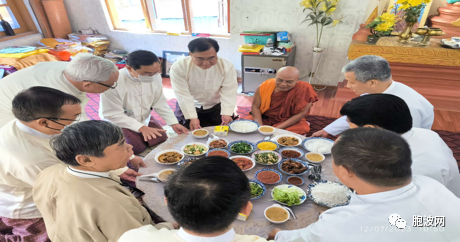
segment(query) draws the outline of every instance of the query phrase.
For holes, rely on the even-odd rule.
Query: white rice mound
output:
[[[235,132],[239,132],[246,133],[256,131],[258,128],[256,123],[248,121],[239,121],[232,124],[231,125],[231,129],[235,131]]]
[[[316,202],[324,204],[330,207],[345,204],[349,201],[348,197],[351,192],[347,187],[337,183],[328,181],[327,183],[317,183],[317,185],[311,188],[310,192],[313,198]]]
[[[321,139],[312,139],[306,142],[305,143],[305,148],[311,152],[324,154],[329,153],[331,153],[331,148],[332,150],[333,143],[329,141]]]

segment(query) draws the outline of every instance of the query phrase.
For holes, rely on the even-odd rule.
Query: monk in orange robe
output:
[[[293,132],[298,134],[305,135],[310,131],[310,127],[305,118],[314,102],[318,101],[318,97],[312,86],[308,82],[299,81],[299,71],[296,67],[282,67],[276,74],[276,78],[267,80],[259,86],[255,93],[251,111],[252,115],[248,119],[252,119],[263,125],[268,125]]]

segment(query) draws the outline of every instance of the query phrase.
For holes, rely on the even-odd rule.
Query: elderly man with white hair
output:
[[[111,88],[115,88],[119,76],[118,69],[111,61],[86,53],[80,53],[70,62],[42,62],[34,66],[21,70],[2,79],[0,83],[0,128],[15,118],[12,112],[12,100],[19,92],[34,86],[42,86],[57,89],[65,93],[75,96],[81,100],[82,112],[82,121],[88,119],[85,114],[84,109],[88,100],[85,93],[102,93]]]
[[[413,89],[403,83],[397,82],[392,79],[391,69],[387,60],[379,56],[367,55],[352,61],[344,67],[342,71],[347,81],[347,87],[351,89],[358,95],[382,93],[391,94],[399,97],[404,100],[409,107],[413,122],[413,127],[427,129],[431,129],[434,121],[434,107],[427,99]],[[316,132],[311,136],[316,137],[326,137],[330,134],[336,136],[349,128],[346,116],[343,116],[321,130]]]

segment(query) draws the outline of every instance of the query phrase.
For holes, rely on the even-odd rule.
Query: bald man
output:
[[[307,134],[310,130],[309,123],[305,120],[307,115],[314,102],[318,101],[318,97],[312,86],[308,82],[299,81],[299,69],[289,66],[280,69],[277,73],[276,78],[267,80],[261,84],[255,92],[250,119],[257,121],[260,125],[268,125],[283,129],[303,135]]]

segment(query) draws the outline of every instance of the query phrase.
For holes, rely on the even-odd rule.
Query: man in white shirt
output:
[[[356,242],[429,242],[438,241],[449,242],[460,241],[460,209],[460,200],[440,183],[428,177],[411,175],[411,154],[410,147],[404,139],[393,132],[381,129],[363,128],[346,130],[336,142],[332,150],[334,173],[344,185],[354,189],[349,205],[330,209],[321,214],[318,221],[303,229],[288,231],[282,231],[275,229],[270,233],[270,237],[275,237],[275,241],[284,242],[296,241],[323,242],[351,241]]]
[[[390,66],[387,60],[379,56],[367,55],[369,56],[363,56],[352,61],[344,67],[342,71],[347,81],[347,87],[351,89],[358,95],[381,93],[392,94],[402,98],[408,104],[413,120],[413,127],[431,129],[434,119],[434,107],[428,100],[411,88],[399,82],[393,81]],[[348,129],[348,124],[345,117],[341,117],[323,129],[314,133],[311,137],[327,137],[329,134],[335,136]]]
[[[142,153],[147,147],[155,145],[166,140],[167,136],[165,132],[162,128],[151,116],[152,109],[160,115],[173,129],[177,134],[188,133],[187,129],[178,123],[173,111],[167,103],[163,92],[160,61],[154,53],[144,50],[140,50],[130,53],[127,57],[127,66],[119,71],[119,76],[116,89],[109,90],[101,94],[100,103],[99,115],[101,119],[109,121],[121,127],[125,136],[127,143],[132,145],[134,154]]]
[[[71,62],[42,62],[14,73],[2,79],[0,83],[0,127],[14,119],[12,112],[11,100],[21,91],[34,86],[42,86],[56,89],[68,94],[75,96],[81,100],[82,112],[82,120],[88,119],[84,111],[84,109],[89,99],[86,97],[86,93],[101,93],[116,87],[116,82],[118,78],[118,68],[110,61],[100,57],[85,53],[80,53],[73,58]]]
[[[172,216],[182,227],[178,230],[159,229],[149,225],[127,231],[120,237],[119,242],[149,242],[153,241],[184,242],[261,242],[267,241],[257,236],[236,234],[231,225],[237,217],[240,211],[251,209],[249,180],[235,163],[225,157],[211,156],[202,159],[178,170],[169,177],[164,189],[165,201]]]
[[[452,151],[436,132],[426,129],[412,127],[412,120],[409,108],[405,102],[399,97],[389,94],[369,94],[354,99],[346,103],[341,110],[341,115],[346,115],[350,128],[363,127],[374,127],[389,130],[401,135],[409,144],[411,149],[413,162],[412,167],[413,174],[431,177],[447,187],[452,192],[458,197],[460,197],[460,176],[457,162],[453,155]]]
[[[202,127],[220,125],[226,125],[236,118],[233,114],[236,106],[236,97],[238,88],[236,70],[231,62],[217,56],[219,50],[219,46],[216,40],[209,38],[198,38],[191,41],[188,45],[190,56],[177,61],[172,66],[170,72],[171,83],[178,102],[175,114],[181,124],[192,130],[198,129]]]

